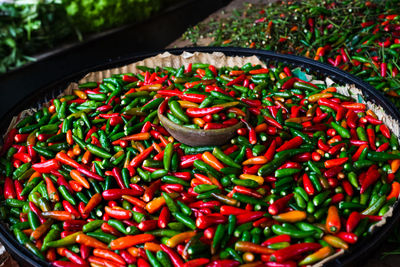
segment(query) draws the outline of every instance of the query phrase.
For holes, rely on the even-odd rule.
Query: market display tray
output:
[[[231,48],[199,47],[195,48],[182,48],[139,53],[133,53],[112,61],[105,61],[93,67],[86,67],[82,66],[79,70],[76,67],[71,69],[64,69],[58,73],[63,75],[56,81],[46,80],[48,84],[44,86],[37,87],[31,92],[23,92],[23,98],[0,119],[0,132],[2,136],[8,127],[13,116],[28,108],[36,108],[40,107],[42,103],[46,102],[55,97],[66,88],[69,83],[77,81],[85,75],[90,72],[118,67],[166,52],[178,55],[184,52],[201,52],[206,53],[221,52],[228,56],[241,56],[246,57],[255,55],[264,62],[275,61],[282,62],[294,66],[303,67],[329,77],[335,81],[344,84],[354,84],[358,89],[362,90],[364,96],[375,104],[381,106],[387,115],[398,121],[400,120],[400,113],[391,102],[386,99],[383,95],[368,84],[357,78],[341,70],[319,62],[302,57],[290,55],[285,55],[263,50],[257,50],[241,48]],[[396,201],[392,216],[387,218],[386,224],[378,228],[368,237],[358,242],[342,255],[325,264],[327,266],[338,266],[361,265],[363,261],[367,260],[369,254],[380,244],[385,240],[393,227],[400,217],[400,207]],[[6,247],[8,252],[19,262],[21,266],[50,266],[50,264],[36,257],[18,243],[5,224],[0,222],[0,242]],[[14,88],[7,88],[8,93],[12,98],[16,89]],[[3,103],[6,100],[0,98]]]

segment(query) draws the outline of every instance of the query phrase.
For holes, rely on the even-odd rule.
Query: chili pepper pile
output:
[[[218,69],[208,64],[196,63],[176,69],[139,67],[142,73],[114,75],[101,81],[82,84],[72,94],[51,100],[49,106],[21,119],[5,138],[0,161],[4,200],[0,206],[0,218],[8,223],[18,242],[38,257],[58,266],[185,266],[260,266],[295,266],[315,263],[354,243],[370,233],[371,229],[393,205],[400,193],[399,175],[400,157],[397,137],[365,105],[337,92],[335,84],[328,86],[315,74],[289,68],[280,63],[273,63],[267,68],[247,64],[239,68],[222,67]],[[219,147],[192,147],[176,142],[160,124],[157,116],[158,108],[165,111],[172,99],[184,96],[196,98],[192,95],[204,95],[201,105],[210,98],[228,103],[232,100],[238,107],[248,110],[249,116],[230,143]],[[207,93],[206,86],[214,89]]]
[[[235,10],[230,17],[207,23],[202,23],[190,29],[183,36],[195,44],[200,38],[207,36],[213,39],[212,46],[236,46],[272,50],[283,53],[302,55],[337,67],[359,77],[387,95],[399,108],[400,106],[399,96],[400,82],[398,74],[399,70],[400,36],[400,8],[397,1],[362,1],[350,0],[330,1],[308,0],[304,1],[281,1],[268,5],[256,4],[252,5],[248,4],[241,10]]]
[[[169,108],[166,113],[167,117],[172,121],[176,123],[190,128],[199,129],[201,128],[205,130],[225,128],[236,124],[241,120],[246,119],[246,111],[236,107],[241,103],[234,98],[236,92],[231,90],[227,96],[224,90],[214,85],[215,81],[216,69],[205,66],[205,70],[201,68],[195,69],[199,77],[205,77],[206,81],[199,80],[191,82],[187,82],[179,88],[185,90],[185,94],[178,90],[173,91],[169,90],[158,91],[159,95],[172,96],[167,102]],[[232,70],[228,74],[237,77],[233,80],[228,82],[225,86],[231,86],[240,93],[247,93],[250,80],[246,78],[244,71],[238,70]],[[257,75],[265,78],[265,74],[266,69],[255,70],[250,72],[257,79]],[[179,85],[189,78],[177,78],[173,81]],[[163,100],[159,98],[155,100],[158,104]],[[242,86],[237,84],[245,81]],[[201,67],[200,63],[195,66]],[[201,86],[205,86],[203,91]],[[220,77],[226,77],[224,74]],[[190,68],[187,72],[191,72]]]

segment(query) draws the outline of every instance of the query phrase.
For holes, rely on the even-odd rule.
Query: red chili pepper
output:
[[[22,200],[24,201],[26,200],[26,196],[21,196],[21,192],[22,192],[24,188],[20,181],[18,180],[14,180],[14,185],[16,193],[16,194],[18,200]]]
[[[197,217],[196,222],[196,226],[201,229],[204,229],[210,227],[211,225],[225,223],[227,222],[227,218],[224,216],[220,214],[207,214],[209,215],[199,216]]]
[[[33,164],[32,167],[34,170],[40,173],[51,173],[49,172],[53,170],[57,170],[61,167],[60,166],[59,162],[55,159],[52,159],[47,161]]]
[[[240,262],[233,260],[227,259],[223,259],[225,260],[215,260],[207,264],[206,267],[236,267],[240,265]]]
[[[203,117],[207,115],[210,115],[215,114],[221,112],[224,108],[220,106],[215,106],[217,107],[199,108],[188,108],[186,111],[187,115],[190,117],[195,117],[193,118],[199,117]]]
[[[327,178],[332,178],[337,176],[337,174],[338,174],[343,170],[343,166],[337,166],[326,170],[325,172],[324,170],[323,176]]]
[[[11,178],[7,177],[6,176],[4,183],[4,198],[7,199],[15,199],[17,197],[16,194],[13,182]]]
[[[78,212],[74,206],[67,201],[65,200],[62,201],[62,202],[64,210],[65,210],[72,214],[77,218],[79,218],[80,217],[80,213]]]
[[[83,244],[81,244],[80,247],[80,252],[82,259],[86,259],[85,260],[90,256],[90,251],[91,251],[89,247]]]
[[[236,193],[237,192],[243,194],[256,198],[262,198],[263,196],[255,190],[242,186],[236,186],[232,189],[234,189]]]
[[[229,82],[228,82],[226,86],[230,86],[238,84],[241,82],[242,82],[247,78],[246,75],[243,74],[239,76],[233,80]]]
[[[134,264],[136,262],[136,258],[131,255],[130,253],[125,250],[120,250],[119,253],[120,255],[124,260],[127,264]]]
[[[271,259],[274,259],[276,262],[281,263],[289,260],[302,254],[306,252],[312,251],[316,251],[323,246],[317,243],[298,243],[300,244],[289,245],[291,246],[278,250],[271,254]]]
[[[383,216],[371,215],[362,215],[361,214],[362,218],[368,218],[370,222],[377,222],[382,220]]]
[[[83,224],[84,226],[87,222],[84,220],[70,220],[68,221],[64,221],[63,224],[63,229],[66,231],[78,231],[82,230]]]
[[[318,100],[318,104],[323,106],[327,106],[333,109],[337,112],[341,109],[343,108],[338,104],[326,98],[321,98]]]
[[[148,202],[152,200],[155,193],[160,187],[162,183],[161,180],[157,180],[153,182],[146,188],[142,198],[145,202]]]
[[[150,155],[154,148],[155,147],[151,146],[147,148],[134,158],[132,160],[130,163],[131,166],[136,168],[137,167],[138,167],[140,163],[141,163]]]
[[[319,139],[317,143],[319,149],[323,150],[324,152],[328,152],[330,150],[330,146],[324,143],[322,139]]]
[[[112,174],[115,179],[116,180],[118,185],[121,189],[125,189],[126,187],[123,181],[121,172],[119,168],[118,167],[114,167],[112,171]]]
[[[218,129],[225,128],[228,126],[220,123],[213,123],[209,122],[207,123],[206,123],[203,129],[205,130]]]
[[[113,200],[121,198],[124,195],[138,196],[142,195],[142,192],[136,189],[109,189],[104,191],[103,191],[102,195],[105,200]]]
[[[180,256],[172,249],[163,244],[160,245],[160,246],[162,250],[163,251],[168,255],[170,259],[174,266],[178,267],[182,267],[184,263]]]
[[[274,119],[267,116],[264,116],[264,118],[267,123],[268,124],[275,127],[279,129],[283,129],[282,125],[279,123]]]
[[[262,104],[260,100],[256,99],[252,100],[254,99],[241,98],[241,101],[246,104],[250,106],[250,107],[257,108],[261,106]]]
[[[361,186],[360,192],[361,194],[365,192],[365,191],[370,185],[374,184],[381,175],[378,169],[377,165],[371,165],[366,173],[366,176],[364,180],[362,181]]]
[[[325,168],[330,168],[343,165],[345,163],[348,161],[348,157],[343,157],[345,158],[338,158],[334,159],[326,160],[324,163]]]
[[[282,212],[286,207],[289,201],[290,201],[294,194],[292,193],[290,193],[290,194],[274,201],[268,208],[268,212],[272,215],[276,215]]]
[[[328,154],[335,156],[338,152],[340,152],[341,149],[347,145],[344,143],[340,143],[329,149]]]
[[[249,133],[249,139],[248,139],[250,143],[254,145],[255,144],[257,143],[257,135],[254,128],[251,126],[250,125],[247,121],[242,118],[241,121],[245,124],[247,129]]]
[[[368,138],[369,146],[370,144],[371,149],[376,150],[375,139],[375,133],[374,129],[371,128],[367,128],[366,131]]]
[[[150,231],[156,229],[158,224],[158,220],[148,220],[140,222],[138,226],[137,226],[139,230],[143,232]]]
[[[163,96],[167,96],[170,97],[175,96],[179,96],[183,94],[182,92],[176,89],[174,90],[158,90],[157,93]]]
[[[293,77],[291,78],[285,82],[283,84],[281,88],[281,89],[286,90],[293,88],[294,82],[296,82],[297,81],[295,77]]]
[[[285,234],[276,236],[273,237],[268,239],[261,244],[262,246],[266,246],[277,243],[284,242],[291,242],[291,237],[289,235]]]
[[[121,209],[117,208],[113,208],[106,206],[105,209],[106,214],[111,217],[119,220],[130,219],[132,215],[131,211],[129,210]]]
[[[158,220],[158,227],[161,228],[166,228],[168,223],[169,223],[170,217],[170,213],[168,208],[167,207],[163,207],[160,213]]]
[[[376,152],[381,152],[386,151],[389,147],[389,145],[390,147],[389,142],[387,142],[383,144],[376,149]]]
[[[358,238],[354,233],[346,232],[339,232],[336,236],[338,237],[347,243],[353,244],[357,242]]]
[[[381,124],[379,128],[381,132],[386,138],[390,139],[391,136],[390,131],[386,125],[382,124]]]
[[[41,211],[33,202],[29,201],[29,206],[30,210],[34,212],[37,216],[41,224],[42,224],[47,220],[41,215]]]
[[[262,211],[255,211],[251,212],[243,213],[236,216],[238,225],[249,222],[254,221],[262,217],[266,213]]]
[[[206,97],[206,95],[196,94],[182,94],[178,97],[180,97],[180,99],[196,103],[201,103]]]
[[[303,139],[301,137],[297,136],[289,140],[284,143],[278,148],[277,147],[276,152],[278,152],[282,151],[299,147],[303,142]]]
[[[315,191],[314,187],[307,173],[304,173],[302,178],[303,182],[303,186],[308,195],[312,195],[316,192]]]
[[[367,115],[363,118],[367,119],[367,120],[370,124],[377,125],[382,124],[382,121],[375,118],[369,115]]]

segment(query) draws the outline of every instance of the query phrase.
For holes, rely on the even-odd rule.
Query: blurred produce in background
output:
[[[0,74],[21,66],[31,61],[35,61],[33,55],[44,52],[66,42],[83,41],[87,35],[100,32],[124,25],[142,21],[147,19],[151,16],[164,9],[169,5],[182,0],[96,0],[49,0],[35,1],[18,0],[10,1],[0,2]]]

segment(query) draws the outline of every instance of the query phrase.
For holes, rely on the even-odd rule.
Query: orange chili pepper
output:
[[[326,220],[326,230],[331,233],[333,234],[339,232],[341,228],[341,222],[339,214],[337,207],[332,205],[333,206],[330,206],[328,210],[328,214]]]
[[[193,118],[193,122],[201,128],[203,128],[205,124],[205,121],[201,118]]]
[[[127,249],[128,253],[132,255],[134,257],[138,257],[140,256],[140,252],[139,248],[133,247],[131,247]]]
[[[265,164],[269,161],[268,160],[265,156],[256,156],[258,157],[253,157],[246,160],[241,164],[244,165],[250,165],[261,164]]]
[[[279,78],[282,79],[286,78],[287,77],[286,73],[282,72],[279,74]]]
[[[268,126],[266,123],[262,123],[258,125],[255,127],[255,129],[256,133],[265,132],[267,130]]]
[[[305,220],[307,216],[306,212],[297,210],[293,210],[285,213],[281,213],[277,215],[273,216],[273,220],[274,219],[281,222],[288,222],[292,223],[301,221]]]
[[[53,223],[53,220],[49,219],[47,220],[33,231],[30,236],[31,240],[37,240],[46,233],[49,228],[50,228]]]
[[[387,197],[387,201],[388,200],[392,198],[396,198],[396,200],[399,196],[400,192],[400,183],[396,181],[395,180],[392,184],[391,189],[391,191]]]
[[[240,109],[235,107],[230,107],[232,108],[229,108],[227,112],[229,113],[233,113],[239,116],[246,117],[246,116],[245,112]]]
[[[60,200],[56,187],[55,187],[53,182],[49,177],[45,176],[46,187],[49,198],[51,202],[59,202]]]
[[[208,184],[212,185],[213,184],[211,180],[209,179],[210,178],[204,175],[199,173],[195,173],[194,176],[197,178],[195,179],[199,181],[203,184]],[[194,180],[193,178],[192,180]]]
[[[73,154],[76,156],[80,155],[81,151],[81,149],[79,145],[77,143],[73,148]]]
[[[166,245],[171,248],[173,248],[175,247],[186,240],[188,240],[194,236],[195,236],[196,233],[193,231],[190,231],[186,232],[180,233],[172,237],[166,241]]]
[[[73,90],[73,93],[81,99],[87,99],[87,95],[84,91],[78,90]]]
[[[229,73],[230,76],[239,76],[245,74],[245,72],[241,70],[231,70]]]
[[[165,200],[163,196],[161,196],[156,198],[155,198],[146,204],[145,209],[151,214],[155,213],[157,211],[162,208],[165,204]]]
[[[261,69],[251,70],[250,69],[249,74],[253,75],[260,74],[264,74],[269,73],[269,69],[265,68],[259,68]]]
[[[88,189],[90,188],[90,185],[87,179],[81,175],[79,171],[75,170],[71,170],[70,173],[71,178],[82,185],[84,187]]]
[[[77,235],[76,240],[77,243],[85,245],[89,247],[105,249],[108,249],[108,246],[104,243],[94,238],[93,238],[82,233]]]
[[[149,250],[153,252],[156,252],[161,250],[161,248],[159,244],[152,242],[146,242],[144,245],[144,249],[147,250]]]
[[[155,239],[154,235],[150,234],[139,234],[137,235],[129,235],[122,237],[116,239],[110,242],[110,248],[114,250],[124,249],[127,248],[140,244],[147,242],[152,241]]]
[[[107,259],[120,264],[124,265],[126,264],[124,260],[121,256],[114,252],[106,249],[101,249],[97,248],[93,250],[93,255],[102,258]]]
[[[202,160],[206,163],[208,164],[215,169],[217,169],[219,172],[223,167],[224,169],[224,165],[213,155],[209,152],[207,151],[202,154]]]
[[[91,155],[92,155],[90,151],[88,149],[87,152],[86,150],[84,154],[81,159],[81,160],[83,164],[89,164],[89,163],[91,159]]]
[[[235,250],[243,252],[250,252],[258,254],[271,254],[275,251],[274,250],[267,247],[252,243],[253,242],[239,241],[235,243]]]
[[[338,237],[337,236],[329,235],[325,235],[323,238],[323,240],[327,242],[330,245],[335,248],[339,248],[347,250],[348,248],[348,244]]]
[[[72,214],[66,211],[43,211],[41,215],[46,218],[51,218],[56,220],[63,221],[74,220],[75,218],[76,217]]]
[[[248,174],[242,174],[238,177],[241,179],[250,179],[255,181],[260,185],[262,185],[264,182],[264,178],[260,176]]]
[[[308,101],[312,103],[317,101],[322,98],[330,98],[334,96],[330,93],[317,93],[319,94],[314,94],[308,97]]]
[[[150,133],[146,132],[142,133],[138,133],[127,136],[120,138],[120,140],[129,141],[133,140],[134,141],[138,141],[147,140],[151,137]]]
[[[135,197],[127,195],[123,195],[122,198],[123,199],[127,201],[132,204],[141,208],[144,208],[146,205],[147,204],[143,201]]]
[[[341,103],[341,107],[342,106],[345,108],[349,109],[364,110],[366,109],[366,105],[362,103]]]
[[[72,137],[72,131],[73,130],[69,129],[66,134],[66,140],[69,145],[71,145],[75,142],[74,141]]]
[[[338,91],[337,90],[336,87],[329,87],[321,91],[321,93],[334,92]]]
[[[99,257],[94,256],[90,256],[89,258],[88,256],[88,260],[90,264],[90,266],[96,267],[99,266],[116,267],[122,267],[126,266],[126,264],[122,265],[117,263],[110,260]]]
[[[89,214],[97,205],[101,203],[102,199],[102,195],[99,193],[97,193],[93,195],[85,207],[83,211],[84,214]]]

